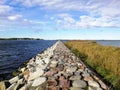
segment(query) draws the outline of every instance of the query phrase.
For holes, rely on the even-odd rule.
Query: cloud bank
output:
[[[120,10],[119,12],[120,4],[120,0],[0,0],[0,17],[2,24],[0,27],[11,25],[9,22],[12,21],[13,24],[18,26],[19,28],[19,25],[25,25],[29,27],[31,24],[38,28],[39,25],[42,26],[41,23],[36,23],[39,22],[44,22],[44,26],[45,24],[47,26],[46,22],[48,22],[47,19],[52,21],[48,24],[53,23],[55,23],[60,27],[68,29],[90,28],[106,27],[118,28],[120,27]],[[28,9],[39,8],[40,11],[43,11],[40,13],[47,13],[48,18],[44,17],[44,21],[43,19],[36,21],[35,17],[33,20],[31,20],[27,17],[25,13],[18,13],[18,8]],[[41,12],[37,11],[35,12],[31,12],[34,13],[38,14]],[[54,12],[53,14],[49,15],[49,12]],[[42,14],[43,16],[47,15],[46,14]],[[22,21],[22,24],[21,23]]]

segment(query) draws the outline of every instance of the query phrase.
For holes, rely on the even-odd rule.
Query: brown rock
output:
[[[51,70],[47,72],[43,75],[46,76],[52,76],[58,72],[55,70]]]
[[[56,86],[57,84],[58,83],[54,80],[48,80],[47,82],[47,86]]]
[[[93,81],[93,78],[89,76],[88,77],[84,77],[84,80],[87,81]]]
[[[103,89],[107,90],[107,86],[100,80],[98,81],[100,85]]]
[[[46,90],[59,90],[59,87],[57,86],[48,86],[47,85]]]

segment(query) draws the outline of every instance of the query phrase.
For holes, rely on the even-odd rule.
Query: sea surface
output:
[[[11,73],[15,70],[19,68],[17,67],[20,67],[23,63],[24,62],[35,56],[37,54],[43,51],[47,48],[53,45],[56,41],[54,40],[0,40],[0,80],[7,79],[11,78]]]

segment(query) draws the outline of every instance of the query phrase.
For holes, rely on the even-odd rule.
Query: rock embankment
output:
[[[58,41],[51,47],[46,50],[41,54],[35,55],[37,56],[33,58],[28,62],[26,67],[22,68],[21,69],[21,73],[17,76],[9,80],[8,80],[1,82],[0,83],[0,90],[108,90],[108,88],[99,78],[94,75],[91,70],[84,65],[62,42]]]

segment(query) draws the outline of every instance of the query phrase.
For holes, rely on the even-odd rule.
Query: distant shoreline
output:
[[[0,40],[49,40],[49,39],[45,39],[35,38],[0,38]],[[74,41],[72,40],[76,41],[80,40],[83,41],[120,41],[118,40],[105,40],[103,39],[99,40],[101,39],[96,40],[92,40],[86,39],[85,40],[79,39],[78,40],[74,39],[69,39],[71,40],[67,39],[51,39],[52,40],[61,40]]]
[[[0,38],[0,40],[42,40],[44,39],[34,38]]]

